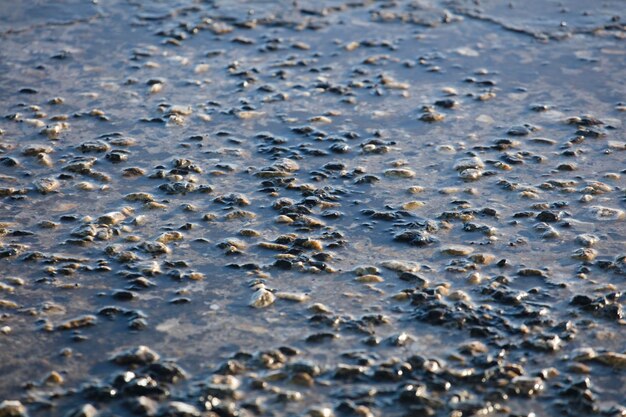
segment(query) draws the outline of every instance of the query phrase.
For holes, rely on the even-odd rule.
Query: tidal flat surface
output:
[[[625,1],[547,0],[250,1],[27,0],[0,2],[0,417],[47,416],[98,417],[363,416],[626,416],[626,337],[624,311],[626,280],[626,57]]]

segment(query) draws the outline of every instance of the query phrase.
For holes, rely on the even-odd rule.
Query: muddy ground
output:
[[[453,416],[626,416],[626,336],[624,314],[626,271],[626,183],[624,2],[571,0],[247,1],[28,0],[0,3],[0,417],[28,416]]]

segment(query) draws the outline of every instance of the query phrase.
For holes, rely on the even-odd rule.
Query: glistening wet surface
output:
[[[363,416],[626,416],[626,345],[623,308],[626,273],[626,165],[623,1],[544,0],[302,1],[41,1],[0,2],[0,416]]]

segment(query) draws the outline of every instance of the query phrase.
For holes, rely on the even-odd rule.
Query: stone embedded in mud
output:
[[[276,298],[291,301],[298,302],[302,302],[307,301],[310,297],[306,294],[303,293],[287,292],[280,291],[275,294]]]
[[[98,224],[109,225],[115,225],[125,220],[127,215],[123,212],[119,211],[117,212],[110,212],[98,217],[97,222]]]
[[[496,257],[492,254],[486,253],[478,253],[469,256],[469,259],[478,264],[483,265],[488,265],[494,262],[495,258]]]
[[[414,246],[427,246],[436,243],[438,240],[429,233],[425,231],[415,230],[407,230],[394,235],[394,240],[407,243]]]
[[[159,408],[157,415],[159,417],[199,417],[203,415],[198,408],[190,404],[178,401],[172,401]]]
[[[611,221],[622,220],[626,218],[626,214],[623,210],[601,206],[592,206],[589,210],[593,218],[597,220],[604,221]]]
[[[383,261],[380,265],[385,268],[393,271],[400,272],[418,272],[421,268],[420,264],[411,261],[391,260]]]
[[[483,174],[481,170],[475,169],[467,169],[460,171],[458,175],[462,179],[468,181],[475,181],[482,177]]]
[[[135,348],[132,348],[114,355],[111,359],[115,363],[121,365],[145,365],[150,364],[156,362],[160,359],[160,355],[152,350],[148,346],[141,345]]]
[[[467,158],[462,158],[456,161],[453,167],[454,170],[458,171],[462,171],[470,169],[476,170],[480,170],[484,169],[485,165],[483,161],[478,157],[471,157]]]
[[[412,283],[412,284],[418,288],[421,288],[426,287],[429,285],[429,281],[423,277],[415,273],[409,272],[402,272],[398,277],[400,280]]]
[[[0,417],[28,417],[28,413],[25,406],[19,401],[15,400],[3,400],[0,404]]]
[[[592,359],[603,364],[616,368],[622,369],[626,369],[626,353],[610,352],[603,353],[599,353]]]
[[[592,261],[596,258],[598,254],[596,250],[591,248],[579,248],[572,252],[572,256],[573,258],[585,261]]]
[[[19,308],[19,305],[16,303],[12,301],[8,300],[0,299],[0,308],[7,309],[15,309]]]
[[[157,237],[156,242],[163,243],[161,244],[166,244],[172,242],[179,241],[183,240],[184,236],[181,232],[173,231],[169,231],[171,232],[166,232]]]
[[[594,246],[600,240],[597,236],[589,234],[581,234],[576,237],[576,241],[584,246],[589,248],[590,247]]]
[[[537,394],[544,390],[545,386],[541,378],[536,377],[522,376],[517,376],[511,380],[510,386],[510,390],[514,393],[518,395],[528,396],[529,397]]]
[[[380,274],[381,271],[376,267],[371,265],[361,265],[363,266],[358,266],[354,268],[352,272],[356,275],[359,276],[371,274]]]
[[[70,330],[75,329],[92,326],[96,324],[97,320],[96,316],[92,315],[83,315],[63,322],[57,326],[57,330]]]
[[[333,411],[329,408],[313,408],[308,411],[307,415],[310,417],[333,417],[334,415]]]
[[[441,249],[441,253],[448,255],[455,256],[465,256],[471,254],[474,250],[475,249],[469,246],[455,245],[450,245]]]
[[[146,396],[138,396],[140,397],[130,398],[125,402],[126,407],[134,413],[141,416],[152,416],[156,415],[159,406],[158,402]]]
[[[323,304],[319,303],[315,303],[308,307],[308,310],[314,313],[319,314],[332,314],[332,310],[331,310],[326,306]]]
[[[445,115],[434,111],[435,110],[429,109],[428,111],[424,111],[419,117],[419,120],[430,123],[443,121],[445,119]]]
[[[50,385],[58,385],[63,384],[64,380],[62,376],[58,372],[54,371],[51,371],[44,379],[44,383]]]
[[[396,168],[394,169],[389,169],[384,172],[384,175],[388,177],[397,178],[414,178],[417,174],[412,170],[404,168]]]
[[[562,215],[560,212],[557,212],[545,210],[545,211],[540,212],[536,217],[539,221],[551,223],[552,222],[557,222],[561,219]]]
[[[152,194],[143,192],[135,192],[137,193],[133,193],[127,194],[124,198],[124,200],[133,202],[137,201],[142,202],[151,202],[155,200],[154,196]]]
[[[515,136],[525,136],[529,134],[530,134],[531,130],[527,127],[522,125],[515,125],[517,126],[512,126],[507,132],[508,135]]]
[[[362,275],[355,277],[355,281],[362,283],[379,283],[384,282],[383,278],[377,275],[368,274],[366,275]]]
[[[79,407],[78,408],[67,413],[65,417],[95,417],[98,415],[98,411],[93,405],[89,404],[86,404]]]
[[[54,192],[60,188],[60,182],[52,178],[42,178],[37,180],[32,183],[37,191],[43,194]]]
[[[466,353],[472,355],[478,355],[486,353],[489,351],[488,347],[480,341],[473,341],[462,344],[458,350],[462,353]]]
[[[249,306],[256,308],[264,308],[269,306],[273,304],[276,300],[276,296],[272,292],[267,290],[264,288],[260,288],[254,292],[251,297],[249,302]]]

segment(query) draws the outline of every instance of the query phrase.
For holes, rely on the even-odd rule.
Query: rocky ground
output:
[[[0,417],[49,416],[76,417],[393,416],[626,416],[626,337],[624,312],[626,273],[626,182],[624,5],[622,1],[546,0],[447,0],[207,1],[63,0],[45,3],[27,0],[0,4]]]

